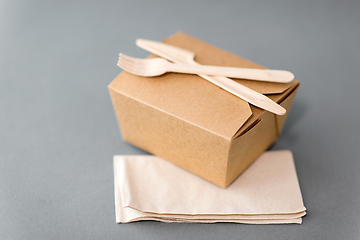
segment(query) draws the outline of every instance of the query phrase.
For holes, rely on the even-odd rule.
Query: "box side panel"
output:
[[[123,138],[126,141],[142,149],[174,163],[179,166],[221,187],[225,187],[226,169],[228,155],[229,151],[230,141],[220,137],[212,133],[197,127],[159,110],[121,94],[115,91],[110,88],[110,93]]]
[[[288,97],[283,100],[280,104],[282,106],[287,110],[287,113],[285,115],[281,116],[276,115],[276,120],[278,135],[280,135],[284,126],[285,122],[287,118],[291,107],[296,94],[298,89],[298,85],[291,93]]]
[[[250,105],[251,110],[253,114],[252,115],[248,120],[237,132],[234,136],[233,139],[234,139],[243,134],[243,132],[256,122],[261,116],[266,111],[262,109],[256,107],[252,105]],[[279,94],[275,94],[265,95],[275,102],[280,103],[281,103],[293,93],[294,89],[298,88],[299,84],[299,82],[295,80],[293,80],[290,87],[285,91]],[[285,106],[288,112],[291,106],[291,103]],[[285,122],[286,116],[286,115],[279,121],[281,121]],[[277,127],[277,125],[274,126]]]
[[[230,184],[255,160],[267,149],[271,146],[271,145],[277,138],[277,131],[275,127],[274,127],[276,123],[274,114],[269,112],[265,112],[261,116],[259,121],[251,128],[242,135],[232,141],[229,154],[228,171],[227,169],[226,185]]]

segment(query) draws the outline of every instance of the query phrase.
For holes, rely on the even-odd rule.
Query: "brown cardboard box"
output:
[[[157,77],[145,78],[122,71],[109,86],[110,95],[124,140],[144,150],[161,157],[221,187],[225,188],[231,183],[264,151],[279,137],[287,115],[279,116],[250,105],[246,102],[196,75],[171,73]],[[264,68],[256,64],[208,44],[183,33],[177,33],[163,41],[166,43],[192,51],[196,54],[195,60],[201,64],[233,67]],[[289,111],[299,85],[295,80],[287,84],[269,83],[236,79],[235,81],[264,94],[273,100],[279,103]]]

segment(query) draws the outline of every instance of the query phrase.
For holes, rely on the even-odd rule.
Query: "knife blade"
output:
[[[264,95],[240,84],[226,77],[219,76],[197,75],[207,80],[229,92],[253,105],[278,115],[282,115],[286,114],[286,109],[281,106]],[[167,44],[159,42],[149,40],[141,39],[136,39],[136,45],[141,48],[146,50],[156,55],[164,58],[175,63],[179,63],[195,65],[199,65],[200,64],[194,61],[195,55],[193,52],[183,49]]]

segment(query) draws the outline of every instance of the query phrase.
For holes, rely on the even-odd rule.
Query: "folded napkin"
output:
[[[270,151],[264,153],[225,190],[156,156],[114,156],[115,199],[116,213],[116,222],[123,223],[144,220],[152,220],[166,222],[199,222],[204,223],[227,222],[254,224],[302,223],[302,217],[306,214],[291,151],[286,150],[282,151]]]

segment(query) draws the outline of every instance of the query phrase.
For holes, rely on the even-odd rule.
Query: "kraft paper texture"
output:
[[[288,114],[279,116],[250,105],[245,101],[198,76],[190,74],[169,73],[152,78],[137,76],[123,70],[112,82],[109,86],[109,90],[123,140],[147,152],[167,160],[221,187],[226,188],[256,159],[276,141],[280,134]],[[184,33],[179,32],[167,38],[163,42],[195,53],[195,60],[201,64],[234,67],[263,68],[262,66],[230,53]],[[262,93],[267,93],[269,98],[278,103],[289,111],[300,84],[295,80],[287,84],[233,79],[237,82]]]
[[[156,156],[114,156],[115,201],[116,211],[116,222],[123,223],[144,220],[152,220],[166,222],[196,222],[203,223],[230,222],[252,224],[269,224],[302,223],[302,217],[306,214],[291,152],[287,150],[281,151],[270,151],[264,153],[226,189],[221,188]]]

